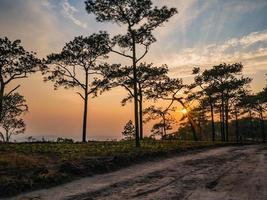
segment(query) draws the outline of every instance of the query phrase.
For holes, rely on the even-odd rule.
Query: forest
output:
[[[98,23],[111,23],[114,28],[122,27],[126,31],[114,36],[104,30],[90,35],[77,36],[63,46],[61,51],[57,53],[52,53],[45,58],[39,58],[36,53],[24,48],[19,39],[13,41],[7,37],[0,38],[0,166],[0,195],[10,195],[39,188],[56,185],[73,180],[75,176],[82,177],[111,171],[138,162],[145,158],[151,159],[189,150],[241,144],[256,144],[266,142],[267,81],[263,82],[261,91],[254,92],[251,88],[252,78],[243,73],[244,67],[241,60],[237,63],[219,63],[213,66],[192,66],[191,74],[194,79],[189,83],[185,83],[183,79],[169,75],[172,66],[163,65],[159,66],[154,65],[152,60],[148,62],[143,61],[153,48],[153,44],[157,42],[157,38],[152,34],[160,27],[167,28],[169,20],[179,11],[175,8],[153,6],[152,0],[125,0],[121,1],[91,0],[85,0],[85,9],[89,16],[93,16]],[[26,124],[23,118],[31,108],[27,104],[27,96],[23,96],[19,91],[24,80],[37,73],[42,73],[44,84],[51,82],[55,86],[50,90],[62,88],[73,91],[73,95],[78,95],[83,108],[81,127],[81,141],[75,141],[71,138],[58,137],[56,141],[40,140],[28,136],[28,141],[16,142],[17,135],[27,133]],[[116,88],[120,88],[124,90],[125,97],[120,101],[121,105],[132,104],[133,116],[129,116],[129,120],[122,131],[122,141],[93,141],[87,128],[88,117],[88,101]],[[109,62],[109,58],[115,55],[127,59],[129,64],[113,63]],[[143,128],[148,124],[153,124],[150,132],[146,133]],[[178,111],[181,117],[178,121],[175,117]]]

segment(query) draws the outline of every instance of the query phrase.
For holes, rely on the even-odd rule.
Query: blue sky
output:
[[[188,65],[187,63],[180,64],[176,62],[170,62],[166,55],[174,55],[187,56],[186,52],[189,48],[191,53],[193,49],[195,50],[193,55],[197,56],[206,57],[210,56],[209,52],[200,55],[196,51],[208,50],[207,47],[214,45],[218,47],[223,45],[232,39],[241,40],[253,33],[255,38],[263,34],[267,34],[267,0],[169,0],[165,1],[161,0],[153,0],[157,6],[165,5],[178,8],[179,13],[166,24],[155,32],[158,42],[154,44],[146,60],[158,64],[162,64],[157,58],[164,59],[171,68],[179,68],[179,66]],[[44,57],[48,54],[60,50],[64,44],[75,36],[80,35],[88,35],[101,30],[105,30],[109,32],[113,35],[120,32],[123,29],[113,24],[105,23],[98,23],[94,20],[94,16],[87,14],[84,8],[84,0],[0,0],[0,14],[1,36],[5,35],[12,38],[21,38],[26,47],[37,52],[40,57]],[[266,38],[265,38],[247,46],[230,46],[223,52],[219,49],[212,48],[213,53],[220,53],[219,57],[224,57],[221,54],[234,53],[255,53],[257,50],[266,48]],[[241,54],[235,61],[245,62]],[[207,65],[216,63],[203,62],[192,64],[203,64]],[[189,61],[193,61],[197,57],[192,57]]]
[[[244,73],[254,78],[252,85],[253,90],[260,90],[266,82],[267,64],[267,0],[154,0],[155,5],[162,6],[176,7],[179,13],[163,26],[157,29],[154,33],[158,41],[152,46],[148,55],[145,59],[146,62],[152,62],[156,65],[167,64],[171,70],[170,76],[184,78],[185,82],[192,81],[191,70],[195,65],[204,68],[223,62],[229,63],[242,62],[245,68]],[[88,15],[85,10],[84,0],[0,0],[0,37],[6,36],[13,40],[20,38],[26,49],[35,51],[39,57],[44,57],[50,53],[60,51],[64,44],[79,35],[89,35],[100,30],[107,30],[112,36],[124,30],[114,24],[96,22],[93,15]],[[53,135],[60,132],[64,132],[66,136],[80,136],[81,117],[80,113],[82,109],[80,98],[74,97],[74,92],[62,90],[54,92],[51,84],[43,83],[41,75],[36,75],[24,81],[21,91],[26,97],[31,110],[26,116],[28,134]],[[131,105],[121,108],[120,101],[125,94],[124,90],[116,90],[93,100],[91,112],[89,112],[89,125],[90,135],[94,138],[118,138],[123,125],[132,115],[132,109]],[[43,110],[56,109],[61,106],[63,100],[65,106],[61,113],[44,114]],[[111,55],[111,62],[127,63],[127,61],[115,55]],[[100,121],[106,121],[106,127],[101,126]],[[101,112],[102,118],[94,117]],[[110,105],[115,111],[109,110]],[[64,127],[57,125],[64,123]],[[109,105],[104,104],[109,100]]]

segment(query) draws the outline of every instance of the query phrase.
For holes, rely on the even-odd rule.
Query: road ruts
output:
[[[32,199],[54,199],[58,200],[62,199],[75,200],[108,200],[126,199],[163,200],[181,199],[196,200],[207,200],[211,199],[232,200],[267,200],[267,175],[266,171],[267,167],[267,147],[263,145],[249,145],[251,146],[225,147],[207,150],[202,152],[195,152],[157,161],[135,165],[118,171],[107,174],[99,175],[83,179],[47,190],[42,190],[18,196],[11,199],[21,199],[25,200]]]

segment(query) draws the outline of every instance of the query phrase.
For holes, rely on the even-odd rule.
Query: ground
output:
[[[26,143],[0,143],[0,197],[13,196],[17,194],[42,188],[47,188],[85,177],[92,176],[97,174],[110,172],[127,166],[161,157],[176,155],[182,152],[194,149],[212,148],[224,145],[231,145],[231,143],[211,142],[199,141],[201,142],[173,140],[164,140],[160,141],[152,140],[143,140],[140,148],[135,148],[134,141],[102,141],[104,142],[93,141],[86,143],[56,143],[48,142]]]
[[[26,193],[9,199],[20,200],[30,200],[45,199],[50,200],[54,199],[58,200],[65,199],[85,200],[96,199],[107,199],[111,200],[120,199],[136,199],[153,200],[157,199],[162,200],[178,199],[197,200],[214,200],[267,200],[267,149],[266,145],[247,145],[245,146],[232,146],[215,148],[203,151],[194,151],[185,153],[165,159],[160,159],[135,165],[113,172],[104,174],[96,175],[78,180],[59,186],[53,188]]]

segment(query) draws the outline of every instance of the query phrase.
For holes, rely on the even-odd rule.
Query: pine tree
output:
[[[124,127],[124,130],[122,131],[122,135],[125,140],[133,140],[135,137],[135,130],[132,120],[129,120]]]

